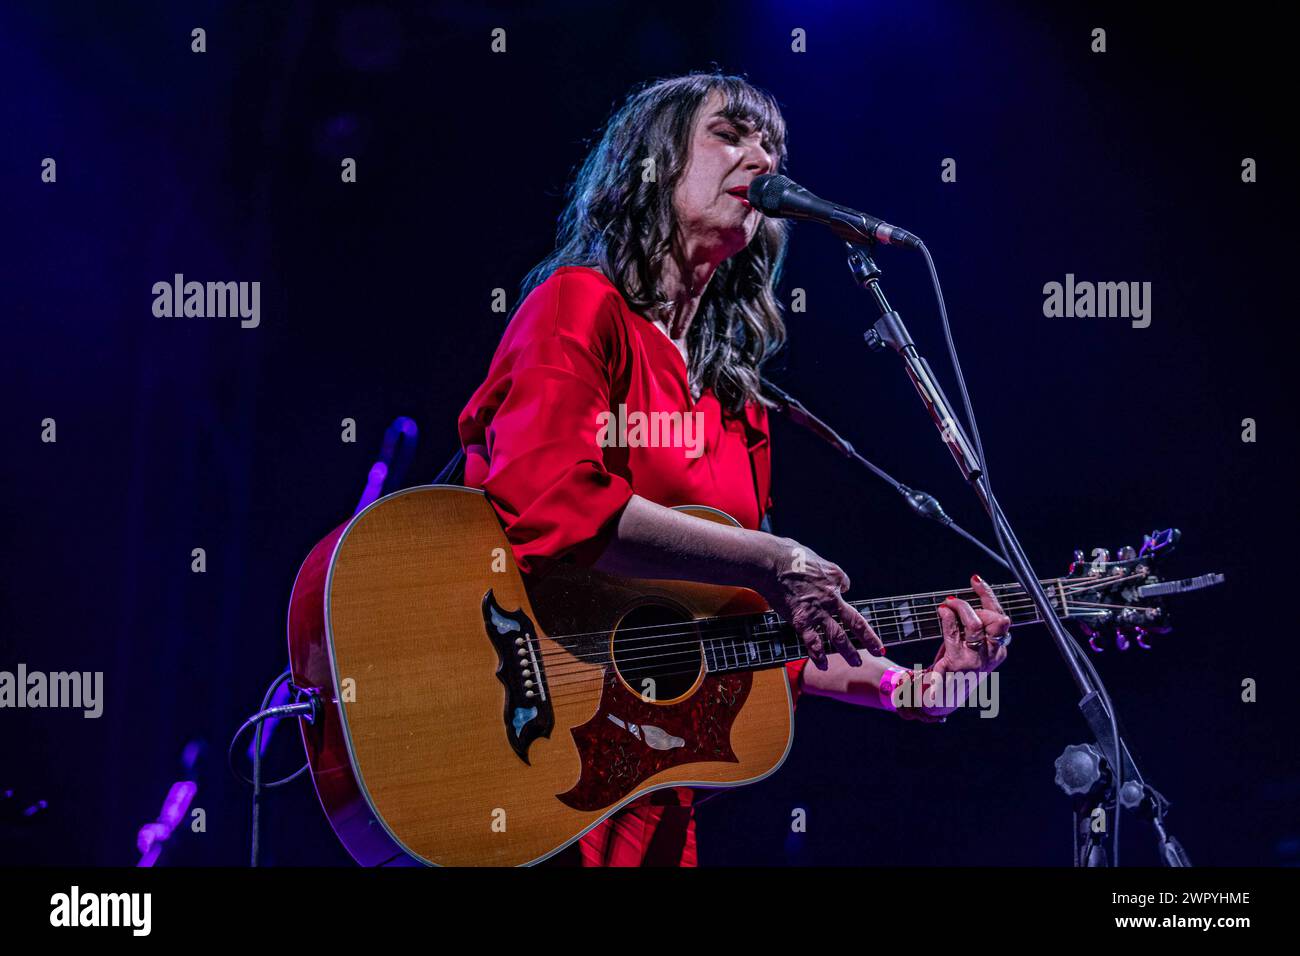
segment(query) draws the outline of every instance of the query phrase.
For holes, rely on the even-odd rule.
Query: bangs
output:
[[[778,105],[770,95],[735,77],[725,77],[717,86],[725,99],[720,113],[727,119],[761,133],[767,143],[767,147],[778,159],[778,165],[784,161],[786,153],[786,129],[785,122]]]

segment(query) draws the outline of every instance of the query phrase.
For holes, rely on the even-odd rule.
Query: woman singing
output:
[[[520,304],[481,384],[458,419],[466,456],[466,484],[483,489],[501,519],[521,572],[541,575],[557,561],[572,561],[617,575],[750,587],[797,630],[815,667],[787,664],[792,689],[876,708],[895,709],[890,692],[912,675],[883,658],[883,645],[865,619],[842,598],[850,583],[843,570],[797,542],[759,530],[771,501],[767,403],[760,391],[762,366],[784,342],[784,325],[774,291],[785,252],[786,222],[764,218],[744,197],[751,180],[784,167],[786,126],[774,99],[737,76],[695,74],[654,83],[633,94],[613,116],[569,189],[555,251],[526,276]],[[692,790],[674,787],[647,795],[618,811],[553,860],[584,865],[696,865]],[[979,608],[952,597],[938,609],[946,637],[929,674],[992,671],[1007,655],[1000,641],[1011,625],[988,586],[973,577]],[[697,426],[680,448],[608,441],[605,432],[622,406],[626,413],[676,413]],[[712,506],[736,518],[742,528],[704,521],[670,509],[687,504]],[[937,723],[953,706],[896,707],[900,716]]]

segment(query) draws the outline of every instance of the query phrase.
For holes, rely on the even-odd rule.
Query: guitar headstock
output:
[[[1222,583],[1225,578],[1219,573],[1175,581],[1164,581],[1157,574],[1157,566],[1176,546],[1181,536],[1177,529],[1166,529],[1144,536],[1140,548],[1120,547],[1113,559],[1107,549],[1095,548],[1089,557],[1077,549],[1068,572],[1059,585],[1065,597],[1068,617],[1077,621],[1092,650],[1100,654],[1109,643],[1124,652],[1135,645],[1144,650],[1150,650],[1149,635],[1168,633],[1171,629],[1161,598]]]

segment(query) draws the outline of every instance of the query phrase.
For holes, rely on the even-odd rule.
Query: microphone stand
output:
[[[915,515],[933,520],[956,533],[985,552],[988,556],[1009,571],[1010,567],[1002,557],[955,522],[932,495],[906,486],[860,454],[852,444],[841,436],[829,425],[810,411],[799,400],[764,378],[763,387],[776,402],[778,408],[791,422],[804,428],[825,441],[841,454],[858,462],[900,494]]]
[[[1117,722],[1098,683],[1078,661],[1079,648],[1071,640],[987,482],[977,455],[924,357],[920,355],[898,312],[891,308],[880,285],[881,272],[871,257],[874,243],[847,241],[849,268],[856,282],[871,295],[881,316],[863,336],[869,348],[876,352],[888,347],[897,353],[943,440],[992,521],[995,534],[1014,576],[1032,601],[1082,695],[1078,705],[1098,745],[1091,750],[1098,759],[1092,765],[1063,757],[1057,761],[1057,784],[1068,793],[1096,796],[1076,800],[1076,834],[1088,830],[1095,808],[1111,805],[1116,796],[1124,808],[1135,809],[1154,822],[1162,862],[1170,867],[1191,865],[1178,841],[1167,833],[1162,822],[1167,801],[1144,781],[1129,750],[1117,729]],[[1094,839],[1082,859],[1076,851],[1075,865],[1109,865],[1104,849]],[[1114,818],[1118,830],[1118,811]]]

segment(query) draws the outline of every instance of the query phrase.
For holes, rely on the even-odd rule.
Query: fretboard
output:
[[[763,669],[806,658],[807,650],[791,625],[770,610],[765,614],[701,620],[701,635],[707,671],[714,672]],[[864,617],[884,643],[888,654],[891,648],[905,648],[908,644],[943,636],[936,609],[944,602],[948,592],[891,597],[851,603]],[[1032,603],[1019,585],[994,586],[999,601],[1014,624],[1028,624],[1040,620]],[[1068,613],[1068,604],[1064,605],[1058,578],[1041,582],[1057,613]],[[978,608],[978,597],[968,589],[949,592]],[[834,653],[829,645],[826,652]]]

